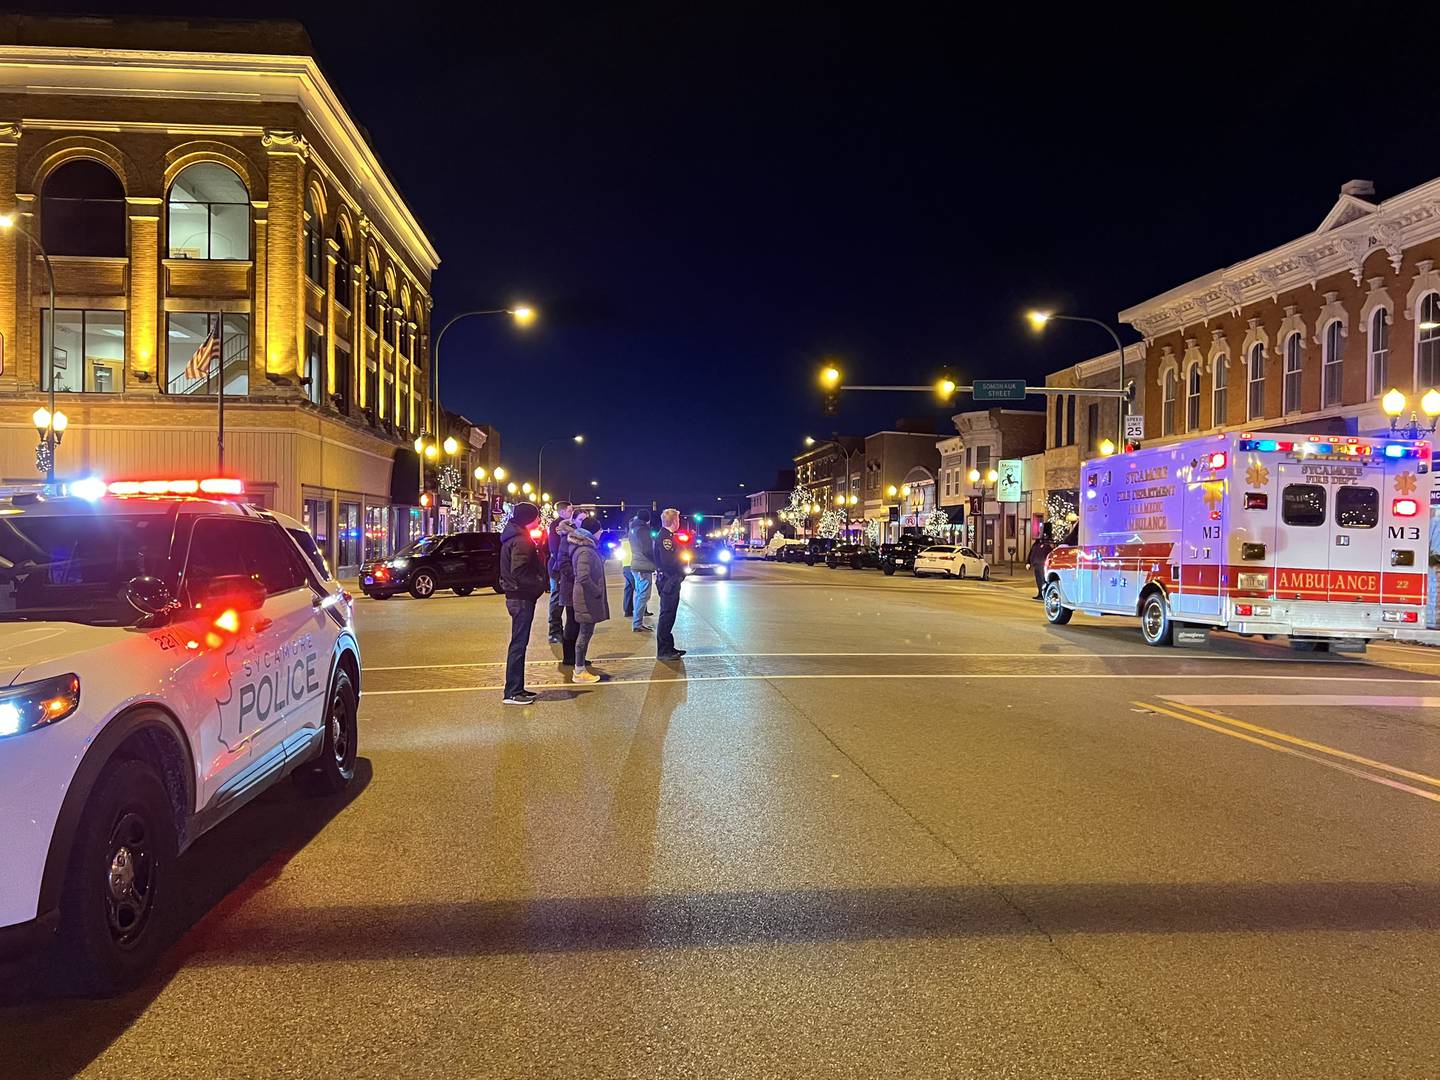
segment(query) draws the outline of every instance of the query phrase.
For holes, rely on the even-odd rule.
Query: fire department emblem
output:
[[[1396,492],[1402,495],[1410,495],[1415,492],[1417,484],[1416,477],[1407,470],[1398,474],[1395,478],[1395,488]]]
[[[1254,462],[1248,468],[1246,476],[1248,484],[1252,487],[1263,487],[1268,485],[1269,477],[1268,468],[1259,462]]]

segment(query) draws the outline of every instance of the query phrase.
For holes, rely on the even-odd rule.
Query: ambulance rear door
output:
[[[1329,491],[1332,503],[1328,517],[1329,561],[1329,599],[1342,602],[1379,602],[1381,577],[1385,557],[1382,501],[1385,489],[1385,470],[1383,465],[1362,457],[1333,465]]]

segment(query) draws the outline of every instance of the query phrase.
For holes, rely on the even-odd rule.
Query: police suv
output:
[[[80,990],[104,993],[121,988],[143,974],[167,943],[166,926],[179,894],[176,859],[196,838],[288,774],[317,794],[346,788],[355,774],[360,663],[349,596],[329,579],[323,562],[307,556],[277,516],[242,505],[236,480],[129,482],[78,481],[62,495],[22,494],[0,499],[0,821],[0,956],[23,951],[57,934],[64,966]]]

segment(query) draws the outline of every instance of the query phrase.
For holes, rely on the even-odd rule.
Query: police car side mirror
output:
[[[124,587],[122,593],[126,601],[140,613],[153,616],[166,614],[178,606],[165,583],[160,578],[149,575],[142,575],[129,580]]]

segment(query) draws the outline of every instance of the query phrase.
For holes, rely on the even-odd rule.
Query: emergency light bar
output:
[[[107,483],[96,476],[75,481],[68,485],[68,494],[92,501],[104,496],[171,495],[181,496],[202,494],[236,496],[245,494],[244,481],[234,478],[179,479],[166,479],[114,481]]]
[[[1383,445],[1363,443],[1356,439],[1343,439],[1339,437],[1316,437],[1299,442],[1288,440],[1242,438],[1237,445],[1240,451],[1299,453],[1320,455],[1367,456],[1382,454],[1388,458],[1426,458],[1430,456],[1429,444],[1387,443]]]

